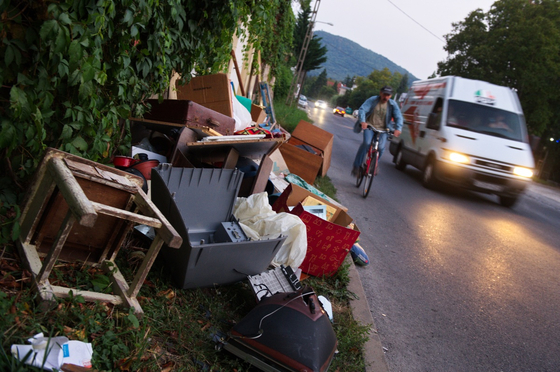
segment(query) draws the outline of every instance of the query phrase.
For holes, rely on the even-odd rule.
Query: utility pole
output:
[[[309,23],[305,38],[301,48],[298,60],[296,67],[296,72],[294,75],[288,94],[286,102],[288,106],[292,104],[295,97],[298,86],[301,87],[303,82],[303,66],[306,56],[310,41],[313,36],[313,30],[318,10],[320,4],[320,0],[316,0],[315,3],[314,9],[311,14],[311,19]],[[299,99],[300,90],[297,95]]]

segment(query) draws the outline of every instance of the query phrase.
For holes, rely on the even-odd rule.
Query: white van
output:
[[[512,89],[480,81],[451,76],[413,82],[401,109],[403,114],[404,122],[402,134],[392,139],[390,149],[396,168],[402,170],[409,164],[423,171],[422,183],[429,188],[435,187],[440,181],[476,191],[498,195],[502,206],[512,206],[530,181],[533,174],[534,161],[530,147],[522,108],[516,93]]]

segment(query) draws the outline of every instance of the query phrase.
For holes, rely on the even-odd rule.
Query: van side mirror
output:
[[[433,112],[429,114],[426,126],[426,128],[435,130],[439,130],[440,128],[440,121],[441,115],[439,115],[436,113]]]

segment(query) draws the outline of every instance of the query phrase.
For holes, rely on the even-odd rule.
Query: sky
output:
[[[385,57],[407,70],[419,79],[425,79],[437,70],[437,62],[445,60],[447,55],[443,48],[445,44],[444,35],[452,31],[452,23],[464,20],[470,12],[480,8],[486,13],[495,0],[334,0],[320,0],[314,30],[320,30],[352,40],[361,46]],[[314,0],[311,4],[312,11],[317,6]],[[320,22],[332,23],[332,26]]]

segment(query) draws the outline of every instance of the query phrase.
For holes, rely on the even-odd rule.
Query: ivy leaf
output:
[[[125,15],[122,22],[127,24],[129,27],[133,18],[133,12],[129,9],[128,8],[125,12]]]
[[[95,75],[95,71],[91,64],[88,62],[86,62],[82,67],[82,76],[83,82],[87,82],[92,80],[93,79]]]
[[[138,29],[136,25],[133,25],[131,28],[131,32],[130,34],[133,39],[138,33]]]
[[[2,122],[2,127],[0,133],[0,148],[8,148],[13,141],[16,135],[16,130],[12,123],[10,121],[6,120]]]
[[[62,13],[59,17],[59,21],[63,24],[68,25],[72,24],[72,22],[68,14],[66,13]]]
[[[15,116],[25,118],[29,115],[31,111],[27,97],[24,91],[20,89],[15,86],[13,86],[10,91],[10,98],[12,105],[11,105],[15,112]]]
[[[62,132],[60,136],[60,139],[70,139],[72,136],[73,131],[71,127],[68,125],[64,125],[63,128]]]
[[[10,65],[14,58],[14,52],[13,48],[15,48],[11,45],[7,45],[5,52],[5,61],[6,67]]]
[[[84,152],[87,150],[88,146],[87,142],[80,136],[77,136],[71,143],[75,148],[83,152]]]
[[[70,44],[68,52],[69,54],[69,61],[70,65],[73,65],[78,63],[78,62],[82,57],[82,48],[80,42],[77,40],[73,40]]]
[[[12,240],[15,241],[19,238],[20,232],[20,226],[18,222],[19,221],[14,221],[14,224],[12,230]]]
[[[49,20],[44,23],[40,30],[40,35],[41,39],[46,39],[49,35],[53,29],[56,25],[56,21],[54,20]]]

